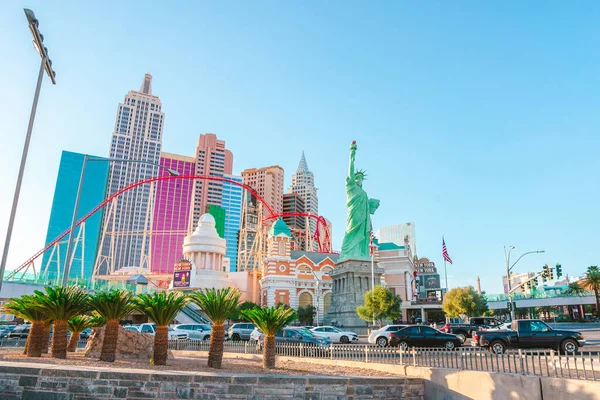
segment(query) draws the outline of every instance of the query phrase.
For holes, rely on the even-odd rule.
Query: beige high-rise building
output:
[[[206,133],[199,136],[195,159],[196,159],[195,175],[199,175],[221,177],[232,174],[233,156],[232,152],[226,149],[224,140],[219,140],[215,134],[211,133]],[[221,206],[222,202],[223,182],[216,180],[198,180],[194,181],[192,199],[191,215],[189,223],[188,232],[193,232],[198,223],[200,216],[207,213],[207,205],[214,205]]]
[[[271,207],[275,213],[280,214],[283,212],[284,175],[284,170],[279,166],[268,166],[270,167],[258,168],[260,169],[253,168],[242,171],[241,176],[242,174],[243,183],[253,188]]]

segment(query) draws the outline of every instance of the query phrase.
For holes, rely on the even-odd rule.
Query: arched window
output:
[[[286,242],[282,241],[280,242],[279,243],[279,247],[278,252],[280,255],[284,255],[285,253],[285,243]]]
[[[306,291],[299,296],[299,307],[305,307],[308,305],[312,305],[313,303],[312,295]]]
[[[331,305],[331,301],[332,295],[331,293],[326,293],[323,299],[323,307],[324,313],[327,313]]]

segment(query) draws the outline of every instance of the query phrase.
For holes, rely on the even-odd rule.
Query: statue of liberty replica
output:
[[[371,217],[379,207],[380,200],[369,198],[363,187],[363,182],[366,177],[366,172],[355,168],[357,145],[354,140],[350,146],[350,161],[345,184],[347,199],[346,203],[347,213],[347,220],[345,234],[340,255],[335,268],[330,274],[332,278],[332,302],[324,321],[326,325],[331,324],[353,330],[360,334],[366,334],[368,323],[358,317],[356,308],[364,304],[364,294],[373,288],[373,282],[378,286],[384,270],[371,261],[371,253],[370,249],[372,228]]]

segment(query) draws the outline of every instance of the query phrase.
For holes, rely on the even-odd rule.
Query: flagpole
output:
[[[448,287],[447,274],[446,265],[446,261],[444,258],[444,268],[445,276],[446,288],[447,292],[449,288]]]

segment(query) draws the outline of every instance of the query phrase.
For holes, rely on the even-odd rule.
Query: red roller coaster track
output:
[[[331,249],[329,235],[327,229],[324,229],[326,245],[322,246],[320,239],[319,223],[325,228],[327,227],[324,217],[308,213],[290,213],[276,214],[267,202],[251,187],[242,183],[229,179],[221,177],[198,175],[173,176],[169,175],[165,176],[154,177],[138,181],[127,186],[108,197],[77,221],[76,226],[78,226],[85,221],[111,201],[125,192],[130,190],[138,186],[157,181],[177,179],[184,179],[218,181],[227,182],[241,187],[253,195],[266,209],[269,215],[262,220],[266,221],[282,217],[308,217],[318,220],[315,238],[319,244],[319,251],[330,253]],[[72,229],[69,228],[54,239],[8,275],[6,279],[12,279],[19,272],[69,234]]]

